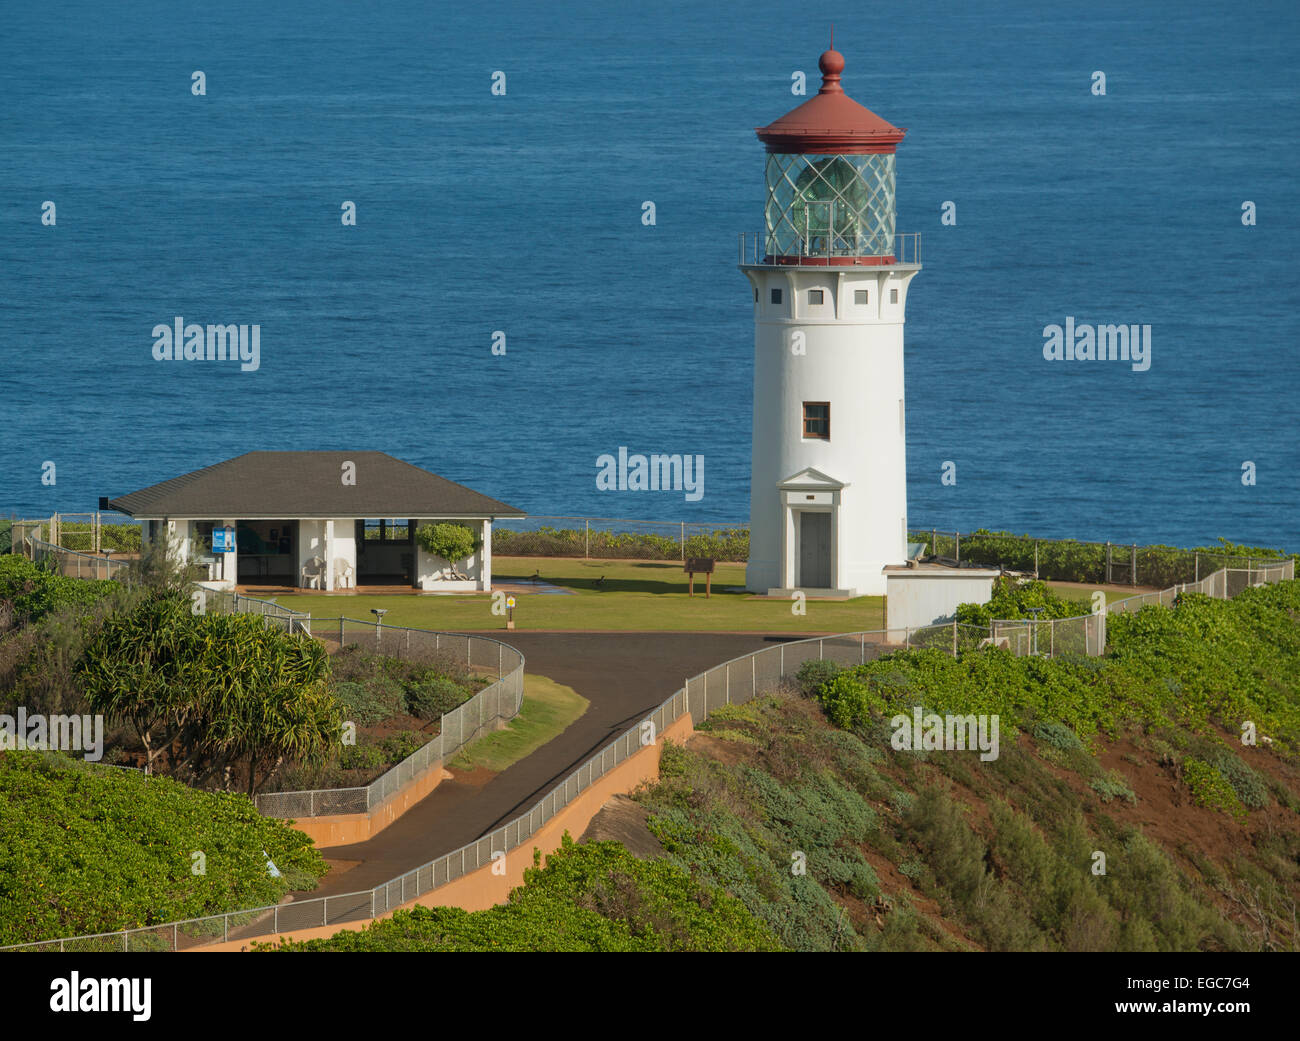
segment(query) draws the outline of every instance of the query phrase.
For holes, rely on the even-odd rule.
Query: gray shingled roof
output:
[[[524,512],[379,451],[255,451],[110,500],[109,507],[137,518],[254,519],[339,518],[390,518],[523,517]],[[343,462],[355,463],[356,485],[342,484]]]

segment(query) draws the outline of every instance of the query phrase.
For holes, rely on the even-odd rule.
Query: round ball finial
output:
[[[833,49],[829,49],[822,54],[819,59],[819,68],[823,77],[822,92],[842,90],[839,81],[845,65],[845,59],[841,53]]]

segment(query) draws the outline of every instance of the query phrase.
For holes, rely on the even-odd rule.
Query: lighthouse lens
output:
[[[768,156],[766,222],[768,255],[782,258],[881,256],[892,255],[894,235],[894,155],[888,154],[813,156],[777,154]]]

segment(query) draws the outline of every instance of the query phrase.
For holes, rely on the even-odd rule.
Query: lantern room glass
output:
[[[767,155],[766,254],[775,257],[846,257],[891,256],[894,248],[895,212],[895,158],[894,154],[831,155]]]

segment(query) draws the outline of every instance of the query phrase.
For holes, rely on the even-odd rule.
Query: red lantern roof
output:
[[[849,97],[844,92],[839,80],[845,64],[843,55],[832,49],[821,54],[818,64],[824,80],[818,94],[769,125],[755,129],[769,153],[790,154],[850,154],[893,153],[907,131],[892,125]]]

